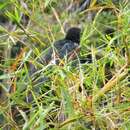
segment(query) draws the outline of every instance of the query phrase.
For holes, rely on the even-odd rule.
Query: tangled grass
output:
[[[71,10],[74,5],[68,0],[39,0],[35,1],[23,0],[8,0],[0,2],[0,15],[1,19],[0,32],[0,74],[1,72],[0,79],[0,129],[21,130],[88,130],[92,129],[99,130],[112,130],[116,129],[121,130],[130,130],[130,85],[129,81],[130,61],[130,1],[124,0],[115,3],[110,0],[105,0],[101,1],[97,5],[95,0],[92,1],[89,8],[81,12]],[[36,61],[41,55],[47,51],[46,47],[52,46],[52,43],[64,37],[66,30],[73,26],[81,27],[82,31],[80,46],[80,53],[76,53],[76,60],[70,60],[66,57],[60,60],[58,65],[50,63],[46,64],[41,64]],[[38,70],[30,76],[28,63],[33,63]],[[40,78],[44,78],[46,75],[48,79],[42,83],[37,82]],[[96,16],[91,20],[91,14]],[[106,31],[112,31],[111,34]],[[34,74],[38,74],[37,78]]]

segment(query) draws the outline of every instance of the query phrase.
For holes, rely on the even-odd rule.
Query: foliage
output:
[[[93,1],[88,9],[81,12],[75,11],[70,13],[68,9],[72,3],[68,0],[61,0],[60,2],[57,0],[6,0],[0,2],[0,38],[0,111],[0,129],[23,130],[82,130],[99,129],[103,130],[110,129],[110,130],[117,129],[122,130],[130,128],[129,119],[130,121],[130,93],[129,73],[130,69],[130,16],[130,2],[125,0],[117,1],[108,0],[98,1],[98,5]],[[61,59],[59,64],[42,64],[38,62],[38,58],[47,51],[47,47],[51,46],[55,41],[63,38],[67,29],[72,26],[80,26],[82,29],[82,33],[80,47],[80,52],[75,60]],[[30,77],[30,63],[33,63],[37,69]],[[90,11],[96,16],[89,22],[88,18]],[[82,64],[80,61],[85,59],[87,61]],[[108,34],[106,30],[112,31],[112,34]],[[37,82],[44,78],[43,83]]]

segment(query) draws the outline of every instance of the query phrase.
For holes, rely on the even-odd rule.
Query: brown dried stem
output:
[[[124,65],[111,79],[104,85],[105,86],[98,91],[100,92],[96,92],[98,93],[93,97],[92,101],[94,102],[97,101],[98,98],[102,96],[117,84],[120,80],[124,79],[128,72],[127,70],[128,64]]]

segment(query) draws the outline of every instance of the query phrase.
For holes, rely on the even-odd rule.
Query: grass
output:
[[[0,25],[0,73],[0,121],[0,129],[21,130],[88,130],[92,129],[99,130],[112,130],[116,129],[121,130],[130,130],[130,102],[129,74],[130,66],[130,36],[130,20],[129,16],[130,12],[130,2],[123,0],[115,3],[110,0],[103,0],[97,5],[95,0],[93,1],[88,9],[82,12],[69,12],[70,4],[70,0],[63,0],[60,2],[56,0],[37,0],[27,1],[8,0],[0,2],[0,16],[6,18],[5,22]],[[73,26],[80,26],[82,29],[82,33],[80,45],[80,52],[75,60],[70,60],[66,58],[62,59],[58,65],[50,64],[41,64],[36,60],[47,51],[46,47],[52,46],[55,41],[63,38],[67,29]],[[29,63],[33,63],[38,70],[30,76],[29,73]],[[80,60],[89,57],[90,53],[92,56],[92,62],[80,63]],[[87,18],[90,11],[96,12],[94,19],[89,21]],[[18,46],[14,47],[17,43],[22,48],[16,57],[12,57],[11,54],[17,52]],[[113,29],[114,33],[113,36],[105,34],[106,29]],[[36,81],[47,76],[47,80],[40,84]]]

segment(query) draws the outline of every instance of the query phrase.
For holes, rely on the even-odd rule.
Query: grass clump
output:
[[[21,130],[34,130],[88,130],[92,129],[101,130],[110,130],[117,129],[122,130],[130,128],[129,120],[130,116],[129,108],[130,90],[130,78],[129,74],[130,68],[130,39],[129,35],[130,31],[129,26],[130,20],[129,16],[130,12],[130,2],[125,0],[121,1],[112,0],[94,1],[90,2],[90,6],[86,9],[78,12],[79,4],[74,1],[64,0],[60,1],[54,0],[49,0],[27,1],[7,0],[0,2],[0,38],[0,111],[0,129]],[[39,60],[41,55],[46,54],[48,50],[47,47],[52,47],[54,42],[60,39],[64,38],[66,31],[73,26],[80,27],[82,31],[81,36],[80,51],[75,54],[76,58],[72,60],[66,56],[62,59],[60,59],[58,64],[54,64],[50,63],[44,64]]]

